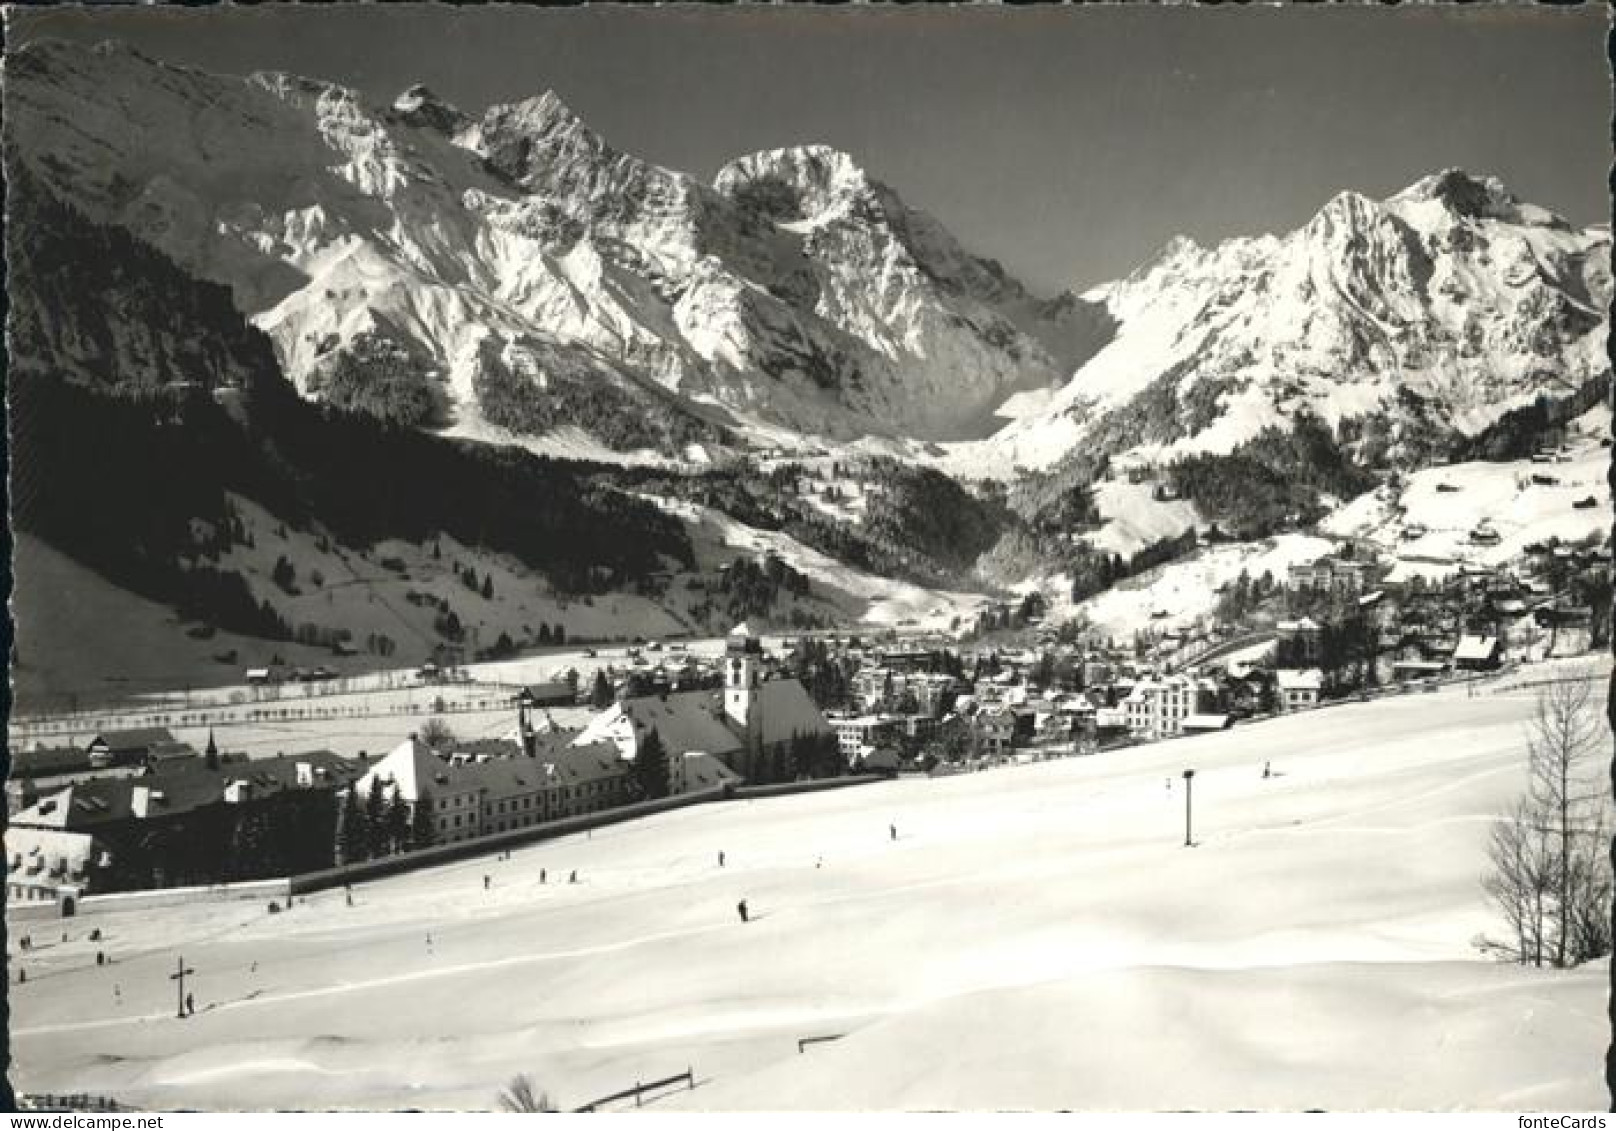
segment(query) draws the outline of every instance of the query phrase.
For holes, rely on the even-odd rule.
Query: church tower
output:
[[[744,624],[731,632],[726,642],[724,698],[724,715],[734,730],[744,736],[747,771],[751,770],[760,754],[761,740],[761,720],[759,714],[759,689],[761,681],[761,648],[758,640],[746,633]]]

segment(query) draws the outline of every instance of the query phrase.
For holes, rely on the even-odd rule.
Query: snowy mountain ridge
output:
[[[521,371],[544,372],[559,346],[575,352],[583,381],[636,396],[651,382],[727,417],[849,437],[869,433],[930,437],[986,435],[995,408],[1017,390],[1057,383],[1091,344],[1085,304],[1040,301],[837,152],[814,146],[755,154],[725,167],[712,186],[615,150],[551,92],[471,117],[419,86],[379,109],[342,86],[273,72],[231,78],[163,63],[112,42],[89,49],[42,40],[14,51],[6,71],[8,160],[28,166],[52,192],[99,222],[126,227],[202,278],[231,286],[240,309],[269,334],[288,373],[307,393],[354,339],[377,335],[419,358],[449,411],[441,424],[477,426],[484,414],[478,383],[491,356]]]
[[[1377,442],[1376,458],[1395,453],[1411,432],[1433,419],[1471,435],[1516,406],[1568,395],[1609,368],[1604,349],[1604,313],[1611,296],[1608,230],[1577,230],[1547,210],[1519,201],[1498,181],[1448,169],[1378,203],[1354,191],[1337,194],[1304,226],[1286,235],[1231,239],[1207,249],[1182,236],[1125,279],[1093,289],[1082,297],[1103,307],[1118,326],[1115,335],[1040,412],[1018,419],[989,440],[952,446],[944,466],[971,474],[1054,467],[1074,447],[1156,465],[1190,452],[1227,453],[1268,426],[1282,427],[1306,412],[1333,426],[1356,420]]]

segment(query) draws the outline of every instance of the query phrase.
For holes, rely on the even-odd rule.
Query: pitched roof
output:
[[[706,690],[626,699],[619,704],[639,735],[655,728],[666,750],[671,756],[697,751],[721,756],[742,751],[743,743],[722,718],[720,696]]]
[[[87,751],[71,747],[57,747],[49,748],[40,747],[29,750],[16,750],[12,756],[11,777],[41,776],[84,769],[89,765]]]
[[[357,768],[353,762],[329,751],[317,751],[245,761],[228,761],[212,769],[199,759],[167,764],[159,770],[133,777],[98,777],[80,781],[41,798],[35,804],[12,817],[13,825],[90,831],[131,818],[134,814],[133,800],[137,790],[149,791],[148,817],[171,816],[222,800],[226,785],[233,781],[249,781],[260,795],[298,787],[297,765],[303,762],[326,772],[327,781],[335,787],[352,778]]]
[[[525,698],[539,701],[561,699],[570,703],[576,693],[570,684],[558,681],[524,685],[518,693],[518,698]]]
[[[1464,635],[1460,640],[1453,654],[1454,660],[1491,660],[1497,651],[1498,643],[1496,637],[1476,635]]]
[[[415,736],[411,735],[373,765],[356,783],[356,789],[362,794],[368,792],[372,778],[380,778],[385,789],[397,783],[401,798],[410,801],[418,800],[422,791],[432,789],[447,767],[446,763]]]
[[[1295,690],[1307,690],[1318,691],[1322,689],[1323,675],[1319,669],[1279,669],[1275,674],[1278,688],[1282,691]]]
[[[691,792],[744,780],[719,759],[705,752],[688,752],[683,757],[683,771],[684,789]]]
[[[7,879],[12,882],[25,882],[32,879],[42,883],[84,875],[94,847],[90,834],[46,829],[12,827],[4,831]]]
[[[111,751],[141,750],[160,744],[173,744],[177,741],[171,732],[165,727],[149,727],[103,731],[93,739],[90,745],[101,744]]]
[[[762,724],[761,739],[764,745],[788,741],[797,734],[828,734],[831,730],[822,713],[798,680],[794,679],[767,680],[758,688],[758,708]]]

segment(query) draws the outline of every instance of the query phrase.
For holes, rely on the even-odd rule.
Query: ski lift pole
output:
[[[1185,847],[1193,847],[1192,832],[1192,784],[1195,773],[1195,769],[1186,769],[1181,773],[1185,783]]]

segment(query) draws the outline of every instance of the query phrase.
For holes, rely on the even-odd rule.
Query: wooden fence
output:
[[[805,1051],[807,1045],[835,1041],[841,1039],[846,1034],[831,1034],[827,1035],[799,1038],[797,1042],[800,1055]]]
[[[658,1080],[647,1082],[636,1081],[633,1087],[598,1098],[574,1110],[575,1113],[592,1113],[597,1111],[601,1106],[630,1098],[634,1098],[636,1107],[642,1106],[644,1094],[681,1082],[685,1083],[687,1090],[693,1090],[694,1084],[693,1069],[687,1068],[686,1072]]]

